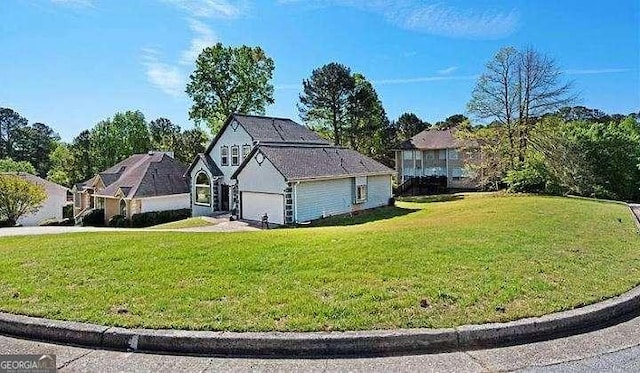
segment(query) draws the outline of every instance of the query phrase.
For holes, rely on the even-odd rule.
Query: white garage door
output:
[[[284,224],[284,199],[283,195],[251,192],[242,192],[242,218],[248,220],[255,220],[260,221],[262,216],[267,213],[269,222],[279,224]]]

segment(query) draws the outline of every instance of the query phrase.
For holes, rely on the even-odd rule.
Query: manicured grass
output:
[[[565,198],[529,196],[466,196],[462,199],[436,203],[398,203],[407,212],[391,218],[351,226],[286,229],[240,233],[112,232],[0,239],[0,309],[8,312],[129,327],[176,328],[245,331],[295,331],[446,327],[470,323],[499,322],[563,310],[590,303],[622,293],[640,283],[640,240],[626,206]]]
[[[204,219],[200,217],[193,217],[173,222],[157,225],[149,228],[154,229],[176,229],[191,228],[208,226],[215,225],[215,223]]]

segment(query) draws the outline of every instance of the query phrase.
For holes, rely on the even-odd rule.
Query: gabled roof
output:
[[[261,143],[256,146],[231,178],[236,178],[256,153],[261,152],[288,181],[327,178],[333,178],[374,175],[394,174],[395,171],[372,159],[354,150],[341,147],[307,144]]]
[[[252,115],[234,113],[228,117],[216,136],[209,145],[205,153],[209,153],[229,125],[235,121],[247,132],[254,142],[283,142],[310,143],[328,145],[332,144],[328,140],[321,138],[318,134],[306,127],[288,118],[282,118]]]
[[[18,176],[27,181],[47,187],[58,188],[69,192],[69,189],[63,186],[48,180],[44,179],[32,174],[24,172],[0,172],[1,175],[13,175]]]
[[[209,170],[213,176],[223,176],[222,172],[217,165],[213,160],[208,154],[198,153],[186,171],[183,176],[187,178],[189,177],[191,172],[197,164],[199,160],[202,160],[205,165]]]
[[[457,148],[460,146],[451,129],[443,130],[428,129],[421,132],[400,144],[398,149],[412,149],[429,150],[438,149]]]
[[[135,154],[110,168],[98,174],[106,188],[95,194],[113,197],[120,196],[127,198],[133,198],[150,197],[188,193],[190,189],[187,181],[183,176],[186,169],[185,165],[163,152],[150,152],[146,154]]]

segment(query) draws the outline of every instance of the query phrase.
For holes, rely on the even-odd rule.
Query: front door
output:
[[[229,186],[224,184],[222,185],[221,186],[221,211],[228,211],[229,209]]]

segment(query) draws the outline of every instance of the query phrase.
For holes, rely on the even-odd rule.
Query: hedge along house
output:
[[[74,204],[76,220],[88,211],[95,209],[103,209],[105,224],[114,216],[121,215],[130,219],[132,215],[147,212],[186,209],[190,208],[189,187],[188,182],[183,175],[187,168],[184,164],[174,159],[172,152],[150,152],[146,154],[135,154],[104,171],[98,174],[91,179],[74,187]]]
[[[397,179],[399,184],[405,183],[414,178],[433,176],[446,177],[446,187],[452,189],[467,189],[475,187],[465,169],[459,142],[455,137],[454,130],[436,130],[430,129],[421,132],[402,143],[395,151],[395,159]]]
[[[191,203],[194,216],[210,215],[231,210],[246,220],[259,220],[266,212],[270,222],[278,224],[299,222],[319,218],[325,215],[344,213],[359,209],[385,205],[391,196],[391,175],[393,171],[368,158],[350,150],[338,148],[309,129],[289,119],[247,115],[233,114],[227,118],[219,132],[210,144],[204,154],[199,154],[191,164],[186,174],[191,179]],[[340,195],[324,196],[319,195],[313,196],[311,190],[307,191],[296,186],[297,196],[305,207],[305,199],[317,206],[316,211],[307,213],[303,208],[297,216],[294,212],[294,185],[299,181],[324,181],[324,188],[339,179],[350,187],[340,189]],[[342,169],[338,172],[320,172],[317,167],[329,161],[327,153],[330,149],[342,156],[342,165],[355,160],[356,156],[370,169]],[[388,179],[388,188],[378,188],[375,179],[374,196],[369,193],[366,200],[355,202],[355,177],[363,184],[368,180],[361,177],[374,174]],[[340,164],[340,157],[336,156],[332,167]],[[366,193],[366,187],[360,186],[361,193]],[[377,191],[383,189],[385,194],[379,196]],[[291,169],[296,169],[298,174],[292,173]],[[288,161],[280,160],[287,157]],[[308,184],[316,186],[321,184]],[[265,162],[270,153],[270,158]]]
[[[392,177],[394,171],[354,150],[340,147],[310,144],[260,143],[252,151],[232,177],[237,180],[237,187],[241,219],[258,220],[266,213],[270,222],[281,224],[299,223],[334,215],[355,212],[361,210],[387,205],[392,197]]]

